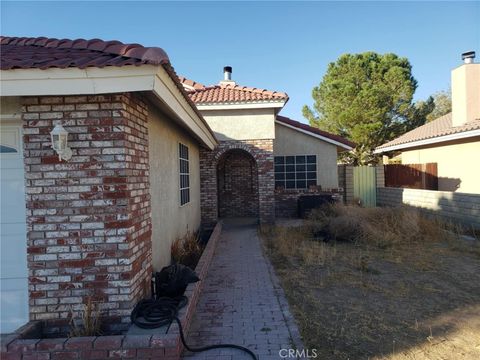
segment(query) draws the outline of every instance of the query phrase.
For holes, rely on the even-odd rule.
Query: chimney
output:
[[[465,64],[469,64],[474,63],[475,53],[475,51],[470,51],[468,52],[462,53],[462,60],[463,60]]]
[[[231,81],[232,67],[230,66],[225,66],[223,70],[224,72],[224,80],[229,81]]]
[[[460,126],[466,123],[480,118],[480,63],[474,63],[475,51],[470,51],[462,54],[463,64],[452,71],[451,77],[452,97],[452,126]]]
[[[223,69],[224,74],[224,78],[221,82],[220,80],[220,85],[230,85],[234,86],[236,85],[235,81],[232,80],[232,67],[230,66],[225,66]]]

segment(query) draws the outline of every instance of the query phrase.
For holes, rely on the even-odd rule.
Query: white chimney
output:
[[[220,80],[220,85],[230,85],[234,86],[236,85],[235,81],[232,80],[232,67],[230,66],[225,66],[223,69],[224,74],[224,78],[221,82]]]
[[[451,77],[452,97],[452,126],[460,126],[466,123],[480,118],[480,63],[474,63],[475,54],[474,50],[462,54],[463,64],[452,71]]]

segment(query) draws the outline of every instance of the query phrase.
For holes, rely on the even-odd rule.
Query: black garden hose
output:
[[[249,349],[240,345],[230,344],[219,344],[195,348],[190,347],[186,342],[181,322],[178,316],[178,311],[188,303],[188,298],[185,296],[181,296],[176,298],[162,297],[156,299],[142,300],[136,305],[131,314],[131,321],[138,327],[146,329],[152,329],[171,324],[174,320],[178,324],[181,340],[185,348],[191,352],[201,352],[213,349],[226,348],[232,348],[240,350],[250,355],[252,359],[257,360],[257,356]]]

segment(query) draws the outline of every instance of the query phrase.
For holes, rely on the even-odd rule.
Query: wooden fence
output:
[[[385,186],[387,187],[408,188],[430,190],[438,190],[438,180],[437,163],[427,163],[425,164],[398,164],[384,165],[385,177]]]

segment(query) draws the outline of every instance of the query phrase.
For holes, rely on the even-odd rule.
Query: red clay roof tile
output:
[[[287,101],[289,96],[285,93],[250,87],[229,84],[223,84],[208,86],[203,85],[180,76],[179,80],[184,86],[193,102],[199,105],[207,104],[228,103],[253,102]]]
[[[480,119],[467,122],[460,126],[452,126],[452,113],[449,113],[435,120],[425,124],[404,134],[397,138],[376,148],[378,150],[393,146],[402,145],[408,146],[408,144],[417,141],[431,139],[442,136],[456,134],[468,131],[480,129]]]
[[[52,39],[43,37],[35,38],[4,37],[0,37],[1,55],[0,66],[1,70],[34,68],[45,69],[54,67],[59,68],[75,67],[79,68],[113,66],[134,65],[138,66],[145,64],[159,65],[169,63],[168,55],[161,49],[152,47],[148,48],[138,44],[124,44],[118,41],[103,41],[99,39],[86,40],[82,39],[71,40],[67,39]]]
[[[33,38],[0,36],[0,70],[21,69],[39,69],[43,70],[51,68],[78,68],[116,66],[132,65],[139,66],[147,64],[154,65],[161,65],[169,75],[183,96],[214,137],[213,133],[189,96],[170,62],[168,56],[163,49],[155,47],[144,47],[138,44],[124,44],[118,41],[104,41],[100,39],[93,39],[89,40],[81,39],[72,40],[66,39],[57,39],[42,37]]]

